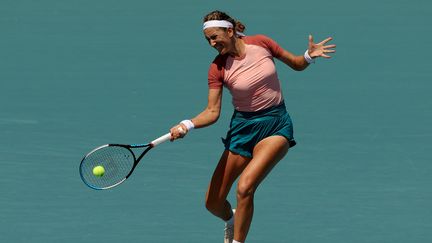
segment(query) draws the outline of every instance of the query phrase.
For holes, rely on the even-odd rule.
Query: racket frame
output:
[[[171,135],[172,134],[168,133],[156,139],[149,143],[143,144],[133,144],[129,145],[123,144],[106,144],[98,147],[89,152],[81,161],[79,169],[80,176],[83,182],[89,187],[96,190],[103,190],[110,189],[119,185],[123,183],[133,172],[140,161],[144,156],[147,152],[156,146],[171,139]],[[93,153],[101,149],[105,148],[110,146],[126,148],[133,156],[134,163],[130,171],[123,179],[116,183],[112,185],[106,187],[100,188],[101,187],[96,187],[87,182],[84,177],[82,171],[82,166],[85,159]],[[137,158],[135,153],[131,150],[136,148],[146,148]]]

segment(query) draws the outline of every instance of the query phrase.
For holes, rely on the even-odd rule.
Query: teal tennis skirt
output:
[[[252,158],[252,152],[256,144],[265,138],[270,136],[277,135],[284,136],[288,141],[291,148],[296,145],[293,134],[293,126],[292,121],[286,109],[284,102],[283,102],[279,105],[255,112],[243,112],[235,110],[231,119],[230,128],[225,139],[222,139],[226,149],[240,155]]]

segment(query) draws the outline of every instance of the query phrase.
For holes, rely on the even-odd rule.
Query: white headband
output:
[[[208,28],[215,27],[232,28],[233,28],[233,24],[231,22],[224,20],[212,20],[204,22],[203,26],[203,30],[207,29]],[[239,36],[245,36],[242,32],[236,31],[236,34]]]
[[[208,28],[215,27],[232,28],[233,28],[233,24],[231,22],[224,20],[212,20],[204,22],[203,26],[203,30],[207,29]]]

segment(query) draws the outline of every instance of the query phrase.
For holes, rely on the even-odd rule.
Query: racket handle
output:
[[[168,133],[152,141],[151,143],[153,147],[158,145],[171,139],[171,133]]]
[[[168,133],[152,141],[150,144],[154,147],[158,145],[171,139],[171,133]],[[179,126],[178,130],[180,133],[184,133],[184,130],[180,127]]]

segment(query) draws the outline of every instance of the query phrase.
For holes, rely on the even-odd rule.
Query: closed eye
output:
[[[218,39],[217,38],[217,35],[213,35],[209,37],[206,37],[207,41],[214,40]]]

